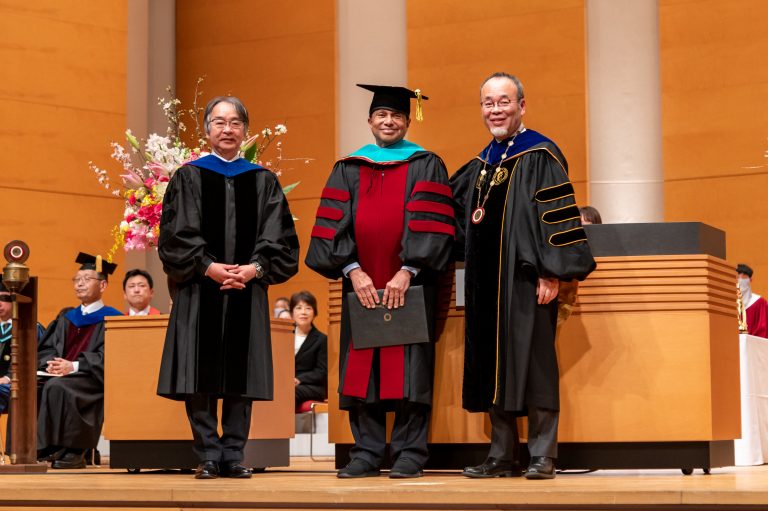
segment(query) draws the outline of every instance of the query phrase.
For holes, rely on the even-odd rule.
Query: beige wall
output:
[[[0,60],[3,70],[0,86],[0,147],[0,201],[4,206],[0,221],[0,245],[18,237],[30,245],[31,256],[28,262],[32,274],[40,277],[39,321],[47,324],[61,307],[76,304],[70,280],[77,268],[74,259],[78,251],[105,254],[111,245],[110,229],[120,219],[122,204],[103,190],[87,167],[90,159],[100,166],[109,166],[110,140],[121,140],[125,125],[126,1],[90,2],[70,0],[37,0],[33,2],[6,2],[0,5]],[[122,307],[120,285],[113,284],[106,297],[107,303]],[[116,261],[122,263],[121,253]]]
[[[473,2],[450,0],[435,2],[410,0],[408,4],[408,40],[409,84],[420,89],[431,98],[425,104],[423,123],[413,123],[409,135],[410,139],[440,154],[451,173],[480,152],[491,139],[481,120],[479,102],[479,86],[488,75],[496,71],[505,71],[518,76],[524,84],[528,111],[523,119],[526,126],[541,132],[551,138],[560,146],[568,160],[578,202],[586,205],[586,101],[584,9],[582,0],[539,1],[519,0],[480,0]]]
[[[126,1],[96,2],[39,0],[32,4],[8,3],[0,7],[0,56],[6,78],[0,86],[0,115],[6,122],[0,133],[0,199],[7,208],[0,222],[0,244],[17,237],[30,243],[32,273],[41,276],[41,320],[49,321],[60,307],[74,303],[69,280],[76,267],[71,261],[78,250],[105,253],[111,244],[109,231],[120,217],[122,205],[102,190],[86,167],[89,159],[118,173],[108,156],[110,140],[121,140],[126,124]],[[761,206],[768,179],[765,158],[768,112],[761,106],[768,90],[768,67],[760,65],[768,51],[768,35],[762,23],[768,14],[768,4],[759,0],[660,0],[663,153],[666,221],[702,221],[727,231],[729,261],[750,263],[757,270],[755,289],[767,293],[768,243],[762,234],[768,227],[768,212]],[[491,71],[502,69],[518,74],[524,80],[528,102],[527,125],[553,138],[567,154],[579,204],[589,203],[585,182],[588,178],[584,0],[538,1],[507,0],[445,1],[410,0],[407,4],[408,84],[430,95],[423,124],[414,123],[408,137],[443,156],[451,173],[479,151],[490,139],[480,120],[477,93],[479,82]],[[304,249],[307,245],[319,194],[336,155],[336,4],[335,0],[272,2],[186,0],[177,4],[177,85],[181,98],[189,100],[197,76],[206,75],[206,98],[219,93],[239,94],[251,109],[254,129],[284,121],[290,130],[284,140],[285,156],[315,158],[309,166],[290,161],[281,180],[285,183],[303,181],[289,197]],[[326,283],[304,267],[290,283],[273,288],[272,297],[308,287],[325,304]],[[110,304],[123,306],[118,284],[107,294]]]
[[[710,0],[695,2],[661,0],[660,8],[662,80],[663,150],[665,174],[665,208],[667,221],[702,221],[726,231],[728,259],[731,263],[747,262],[756,270],[754,288],[759,293],[768,295],[768,210],[765,205],[765,191],[768,187],[768,168],[765,153],[768,148],[768,111],[765,107],[765,99],[768,95],[768,67],[764,64],[768,49],[768,33],[765,22],[768,17],[768,3],[758,0]]]
[[[302,183],[288,195],[291,211],[299,218],[296,224],[304,257],[321,191],[335,158],[335,0],[263,2],[228,0],[214,3],[200,0],[177,1],[177,70],[176,82],[180,98],[188,104],[192,95],[196,78],[205,74],[203,102],[216,95],[230,93],[241,98],[249,109],[252,133],[281,122],[287,124],[288,132],[283,138],[284,157],[307,157],[315,159],[308,166],[299,161],[284,161],[281,182],[285,185],[298,181]],[[300,273],[287,283],[270,288],[271,299],[306,288],[316,295],[321,309],[317,324],[323,330],[327,324],[327,282],[304,266],[302,261]],[[275,154],[273,146],[267,156]],[[221,12],[233,13],[222,17]]]

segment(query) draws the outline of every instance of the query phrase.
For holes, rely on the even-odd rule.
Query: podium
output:
[[[734,268],[725,261],[725,233],[700,223],[675,223],[667,224],[625,224],[585,226],[598,267],[580,286],[572,317],[559,330],[557,344],[561,383],[561,406],[558,469],[678,468],[689,474],[694,469],[733,465],[733,440],[740,437],[739,384],[739,352]],[[464,339],[463,308],[456,308],[455,284],[447,283],[443,293],[446,302],[438,319],[442,330],[437,344],[433,407],[429,437],[431,454],[426,468],[452,469],[482,463],[488,452],[490,424],[487,414],[471,414],[461,409]],[[338,467],[345,465],[353,441],[345,412],[338,409],[338,344],[340,320],[341,285],[330,283],[329,370],[330,409],[329,440],[336,443]],[[519,424],[522,438],[526,433],[523,419]],[[525,445],[521,454],[527,458]]]
[[[103,434],[110,442],[110,468],[125,468],[135,472],[141,469],[194,469],[200,463],[192,450],[192,436],[183,401],[174,401],[156,395],[159,368],[169,315],[151,316],[120,316],[107,318],[105,344],[105,417]],[[245,466],[259,468],[289,465],[289,439],[295,435],[293,326],[290,321],[273,319],[271,325],[274,378],[274,401],[255,401],[253,405],[251,425],[243,462]]]

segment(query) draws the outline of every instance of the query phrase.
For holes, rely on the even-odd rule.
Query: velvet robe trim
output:
[[[80,306],[77,306],[68,311],[65,315],[68,320],[76,327],[80,328],[98,323],[104,321],[104,317],[124,315],[119,311],[109,306],[105,306],[89,314],[83,314]]]

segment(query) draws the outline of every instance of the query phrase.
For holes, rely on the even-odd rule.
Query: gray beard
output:
[[[509,135],[509,130],[503,127],[493,127],[489,129],[493,136],[500,139],[505,138]]]

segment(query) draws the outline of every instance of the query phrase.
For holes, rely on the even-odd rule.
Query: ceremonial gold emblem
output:
[[[509,174],[508,170],[506,168],[499,166],[496,170],[493,176],[493,183],[498,186],[504,182],[508,178]]]

